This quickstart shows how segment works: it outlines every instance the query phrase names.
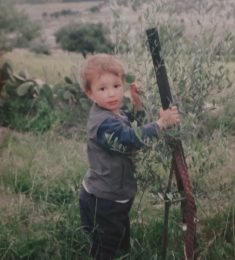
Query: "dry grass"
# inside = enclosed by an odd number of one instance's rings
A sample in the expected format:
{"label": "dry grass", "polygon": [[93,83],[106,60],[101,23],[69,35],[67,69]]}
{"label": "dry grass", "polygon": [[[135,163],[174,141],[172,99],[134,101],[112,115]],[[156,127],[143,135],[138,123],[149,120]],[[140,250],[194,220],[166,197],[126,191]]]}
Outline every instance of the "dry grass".
{"label": "dry grass", "polygon": [[34,20],[42,20],[42,14],[45,12],[49,15],[55,12],[59,12],[66,9],[69,9],[73,11],[86,12],[90,8],[101,3],[98,1],[87,1],[89,2],[71,3],[56,3],[38,4],[34,5],[30,4],[23,4],[17,5],[18,10],[22,11],[29,15],[30,18]]}
{"label": "dry grass", "polygon": [[62,79],[65,75],[68,76],[71,74],[72,67],[79,67],[83,59],[82,55],[60,51],[54,51],[51,56],[39,55],[30,52],[25,50],[16,49],[11,52],[5,55],[5,60],[10,60],[13,65],[15,73],[17,73],[22,70],[26,69],[29,73],[31,78],[39,78],[44,81],[48,82],[50,84],[54,84]]}
{"label": "dry grass", "polygon": [[[202,9],[205,5],[208,10],[211,5],[209,0],[204,3],[185,1],[176,2],[172,1],[168,1],[153,0],[151,4],[143,4],[134,11],[129,3],[129,6],[119,6],[115,4],[110,4],[109,1],[104,1],[102,7],[99,12],[94,13],[89,11],[89,8],[99,5],[101,1],[92,1],[77,3],[53,3],[32,5],[28,4],[17,5],[18,10],[23,11],[29,15],[30,19],[36,20],[41,24],[43,36],[47,42],[49,42],[53,48],[56,47],[54,34],[58,29],[67,24],[72,22],[85,23],[91,23],[103,22],[112,32],[114,20],[113,9],[120,16],[124,26],[129,25],[131,30],[130,35],[143,30],[142,26],[143,26],[141,19],[149,13],[155,20],[150,22],[156,24],[170,19],[174,23],[180,23],[184,27],[186,36],[191,40],[195,35],[199,35],[207,29],[209,35],[211,32],[211,28],[214,27],[216,31],[221,34],[225,32],[224,28],[228,31],[234,31],[234,27],[235,17],[233,13],[235,13],[235,7],[232,1],[227,1],[226,6],[221,3],[214,3],[213,8],[208,12]],[[79,11],[79,14],[70,16],[65,16],[57,18],[50,17],[50,14],[61,11],[66,9],[74,12]],[[158,8],[160,4],[164,6],[159,13]],[[48,17],[43,17],[43,13],[47,13]]]}

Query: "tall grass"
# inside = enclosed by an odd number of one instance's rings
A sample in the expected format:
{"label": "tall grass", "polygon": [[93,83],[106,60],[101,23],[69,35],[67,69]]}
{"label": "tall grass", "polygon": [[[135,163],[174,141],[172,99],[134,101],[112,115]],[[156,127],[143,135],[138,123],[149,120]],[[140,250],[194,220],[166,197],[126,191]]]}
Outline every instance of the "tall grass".
{"label": "tall grass", "polygon": [[[89,241],[82,230],[79,217],[78,193],[81,180],[86,168],[85,146],[83,142],[79,142],[75,139],[66,139],[51,133],[40,136],[26,134],[12,133],[1,147],[0,184],[1,203],[0,214],[0,253],[1,259],[88,259]],[[131,215],[131,223],[132,227],[131,242],[132,248],[127,259],[161,259],[162,254],[163,208],[161,204],[156,204],[150,192],[146,192],[143,199],[138,195]],[[202,259],[227,259],[234,254],[234,208],[230,207],[223,214],[219,212],[213,216],[205,215],[199,224],[200,228],[198,232],[199,238],[199,248]],[[181,259],[183,254],[182,232],[180,225],[180,216],[179,207],[173,206],[171,212],[170,223],[168,259]]]}
{"label": "tall grass", "polygon": [[78,69],[84,59],[80,54],[69,53],[60,51],[54,52],[52,56],[45,55],[32,53],[25,50],[16,50],[5,55],[5,60],[9,60],[13,63],[14,71],[18,72],[27,70],[31,78],[38,78],[50,84],[54,84],[59,82],[66,75],[71,75],[73,68]]}
{"label": "tall grass", "polygon": [[[81,229],[78,205],[78,193],[80,182],[86,167],[86,161],[83,157],[84,153],[84,144],[71,140],[66,140],[51,133],[43,136],[37,136],[13,133],[5,144],[5,147],[1,147],[0,184],[1,190],[1,194],[4,194],[0,209],[1,220],[0,221],[1,230],[0,241],[0,253],[1,259],[73,259],[79,256],[86,247],[88,241]],[[10,202],[4,205],[4,201]],[[82,257],[79,259],[86,259]]]}

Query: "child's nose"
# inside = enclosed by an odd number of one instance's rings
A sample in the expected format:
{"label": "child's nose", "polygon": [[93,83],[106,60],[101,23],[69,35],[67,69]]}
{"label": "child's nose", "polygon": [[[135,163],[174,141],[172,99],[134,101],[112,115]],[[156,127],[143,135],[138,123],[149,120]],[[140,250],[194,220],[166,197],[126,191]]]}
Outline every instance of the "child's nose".
{"label": "child's nose", "polygon": [[112,89],[109,89],[108,94],[108,96],[113,96],[115,93],[116,92]]}

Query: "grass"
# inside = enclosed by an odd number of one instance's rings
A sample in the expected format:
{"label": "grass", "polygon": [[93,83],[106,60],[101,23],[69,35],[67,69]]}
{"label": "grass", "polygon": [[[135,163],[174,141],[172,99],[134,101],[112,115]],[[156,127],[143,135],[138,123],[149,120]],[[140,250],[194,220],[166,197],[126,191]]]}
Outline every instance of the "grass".
{"label": "grass", "polygon": [[[0,259],[88,259],[89,241],[83,232],[80,224],[78,196],[81,179],[87,169],[87,163],[84,143],[76,138],[67,139],[52,132],[41,135],[35,135],[28,133],[19,133],[11,132],[0,148],[1,163],[0,168],[0,226],[1,230],[0,237]],[[221,185],[221,189],[217,192],[218,198],[211,200],[200,197],[198,203],[198,213],[200,220],[198,227],[198,249],[201,259],[233,259],[235,245],[234,208],[231,190],[227,191]],[[131,240],[132,249],[127,259],[133,260],[140,259],[162,259],[163,209],[163,203],[158,204],[147,190],[143,197],[139,192],[131,213],[131,223],[132,227]],[[169,222],[169,243],[167,259],[181,259],[183,254],[183,240],[180,225],[180,210],[179,205],[171,206]],[[208,181],[215,186],[210,188],[213,192],[218,188],[221,172],[226,175],[228,185],[232,180],[234,171],[225,173],[223,168],[219,168]],[[221,197],[221,194],[227,194],[229,197]],[[225,206],[216,210],[219,204]],[[206,209],[210,204],[210,210]]]}
{"label": "grass", "polygon": [[[83,175],[85,168],[85,159],[81,158],[84,153],[82,144],[66,141],[60,137],[56,137],[50,133],[41,137],[37,137],[30,135],[13,134],[8,143],[7,152],[2,154],[1,173],[1,181],[4,186],[15,192],[19,192],[29,194],[32,196],[40,197],[43,195],[46,200],[48,195],[53,196],[53,187],[56,187],[56,182],[60,183],[61,191],[64,189],[75,189],[74,185],[78,182],[80,177]],[[78,174],[77,169],[80,169],[80,174]],[[40,195],[39,190],[41,190],[42,195]]]}
{"label": "grass", "polygon": [[[83,59],[81,55],[77,54],[71,54],[64,52],[58,52],[53,54],[52,56],[35,54],[27,51],[21,50],[16,50],[5,55],[5,60],[10,60],[13,65],[15,73],[19,73],[21,71],[27,70],[31,78],[38,78],[50,84],[54,84],[58,82],[66,75],[68,76],[71,75],[72,69],[74,67],[79,67]],[[75,72],[79,72],[75,70]]]}
{"label": "grass", "polygon": [[[89,241],[81,229],[79,214],[78,194],[82,176],[84,175],[87,166],[85,144],[76,138],[67,139],[57,134],[52,131],[42,135],[34,135],[30,133],[20,133],[12,132],[0,146],[0,198],[0,259],[79,259],[84,260],[88,259]],[[234,136],[227,143],[232,151],[224,149],[221,140],[214,151],[203,157],[197,147],[198,143],[194,144],[197,161],[201,159],[202,169],[205,158],[213,162],[218,151],[228,153],[229,160],[225,160],[226,156],[221,158],[226,165],[218,164],[209,173],[205,173],[202,184],[208,188],[207,193],[197,198],[198,214],[200,221],[198,225],[198,248],[200,259],[233,259],[235,255],[235,238],[233,194],[234,180],[234,169],[233,165],[234,157]],[[135,204],[131,213],[131,221],[132,225],[131,242],[132,248],[128,259],[133,260],[140,259],[162,259],[163,207],[163,203],[158,203],[155,198],[151,198],[152,194],[147,191],[141,200],[141,192],[137,196]],[[167,259],[181,259],[183,255],[183,240],[180,225],[180,216],[179,205],[171,207],[169,227],[169,245]],[[29,59],[23,58],[20,54],[14,55],[13,62],[20,70],[23,60],[29,67],[32,62],[31,70],[38,76],[38,64],[48,65],[49,58],[45,56],[37,56],[27,52]],[[63,53],[58,60],[56,56],[50,57],[51,62],[47,72],[51,77],[52,82],[56,80],[56,73],[52,64],[58,63],[58,71],[63,71],[61,57],[68,57],[63,59],[64,63],[72,65],[77,60]],[[193,177],[196,181],[195,171],[199,170],[201,179],[203,175],[199,169],[193,169]],[[215,138],[214,143],[220,139]],[[204,152],[208,152],[206,147]]]}
{"label": "grass", "polygon": [[227,69],[229,70],[230,76],[231,81],[234,82],[235,78],[235,62],[227,62],[226,65]]}
{"label": "grass", "polygon": [[42,136],[33,136],[29,134],[19,134],[13,133],[1,149],[0,182],[1,191],[0,222],[1,233],[0,238],[0,253],[1,259],[73,259],[83,251],[87,243],[87,239],[81,231],[80,221],[78,211],[78,194],[81,178],[85,172],[86,164],[86,159],[81,157],[84,153],[84,146],[82,143],[66,140],[57,136],[49,134]]}

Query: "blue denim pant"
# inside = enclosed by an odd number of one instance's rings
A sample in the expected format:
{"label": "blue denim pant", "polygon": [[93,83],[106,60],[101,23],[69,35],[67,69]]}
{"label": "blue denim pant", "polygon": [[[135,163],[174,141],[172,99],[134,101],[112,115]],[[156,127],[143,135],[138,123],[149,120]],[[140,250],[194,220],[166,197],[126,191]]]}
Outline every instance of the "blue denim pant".
{"label": "blue denim pant", "polygon": [[86,232],[90,235],[92,240],[92,244],[90,253],[93,258],[97,260],[109,260],[114,259],[115,256],[119,256],[127,253],[130,247],[130,227],[129,214],[131,207],[133,203],[133,199],[126,203],[119,203],[114,201],[98,198],[91,194],[86,192],[84,188],[81,186],[79,201],[81,222]]}

